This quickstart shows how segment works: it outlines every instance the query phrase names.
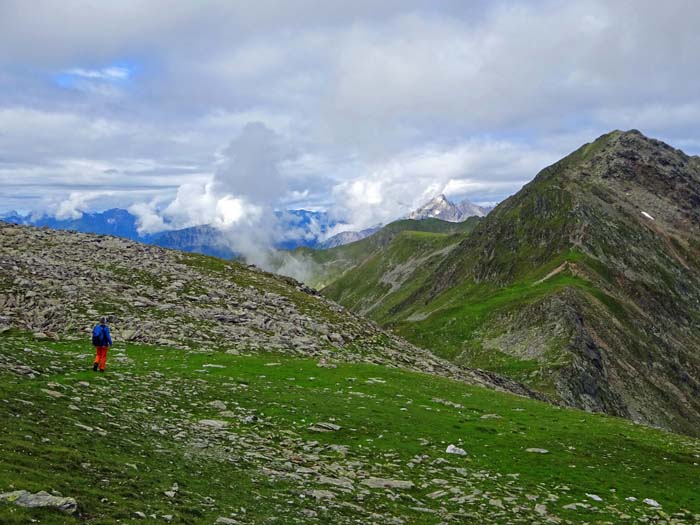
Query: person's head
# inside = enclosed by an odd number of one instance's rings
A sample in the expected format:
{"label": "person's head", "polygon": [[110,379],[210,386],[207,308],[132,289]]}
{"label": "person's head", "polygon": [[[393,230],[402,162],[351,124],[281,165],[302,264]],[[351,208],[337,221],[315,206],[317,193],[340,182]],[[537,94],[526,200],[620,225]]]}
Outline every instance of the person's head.
{"label": "person's head", "polygon": [[102,317],[100,320],[100,324],[102,325],[106,325],[107,321],[107,318],[106,317]]}

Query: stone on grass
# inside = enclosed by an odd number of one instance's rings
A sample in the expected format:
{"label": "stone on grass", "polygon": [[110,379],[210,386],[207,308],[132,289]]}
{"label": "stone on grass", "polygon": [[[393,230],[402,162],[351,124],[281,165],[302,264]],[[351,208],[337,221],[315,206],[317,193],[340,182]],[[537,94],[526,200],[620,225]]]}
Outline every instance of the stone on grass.
{"label": "stone on grass", "polygon": [[54,496],[44,491],[33,494],[25,490],[20,490],[11,492],[0,494],[0,501],[12,503],[18,506],[30,508],[51,508],[69,514],[74,513],[77,509],[77,503],[75,498]]}
{"label": "stone on grass", "polygon": [[330,477],[322,475],[319,478],[319,483],[326,485],[330,485],[337,486],[342,488],[351,489],[353,488],[353,481],[348,478],[343,477],[337,478]]}
{"label": "stone on grass", "polygon": [[410,481],[409,481],[371,477],[362,481],[362,485],[364,485],[370,488],[398,489],[402,489],[406,490],[414,488],[414,482]]}
{"label": "stone on grass", "polygon": [[463,449],[452,444],[450,444],[446,449],[446,453],[451,454],[460,455],[462,456],[467,455],[467,452]]}
{"label": "stone on grass", "polygon": [[204,419],[199,421],[200,426],[208,427],[216,429],[222,429],[227,427],[229,423],[225,421],[220,420],[208,419]]}
{"label": "stone on grass", "polygon": [[549,454],[549,452],[547,449],[539,448],[529,448],[525,450],[527,451],[526,452],[532,453],[543,454]]}
{"label": "stone on grass", "polygon": [[64,397],[64,396],[65,395],[60,392],[54,390],[46,389],[41,389],[41,391],[53,398],[56,399]]}
{"label": "stone on grass", "polygon": [[327,490],[313,490],[308,493],[308,494],[312,497],[318,500],[325,499],[334,499],[336,495],[332,492]]}
{"label": "stone on grass", "polygon": [[332,423],[324,422],[316,423],[309,427],[309,430],[317,432],[329,432],[338,431],[342,428],[338,425]]}
{"label": "stone on grass", "polygon": [[227,406],[226,403],[220,400],[216,400],[209,402],[207,405],[218,410],[227,410]]}

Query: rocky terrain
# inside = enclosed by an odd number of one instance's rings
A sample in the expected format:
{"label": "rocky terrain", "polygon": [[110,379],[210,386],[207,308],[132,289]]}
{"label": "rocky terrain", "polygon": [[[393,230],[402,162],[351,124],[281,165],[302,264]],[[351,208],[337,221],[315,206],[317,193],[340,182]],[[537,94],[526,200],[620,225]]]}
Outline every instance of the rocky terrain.
{"label": "rocky terrain", "polygon": [[116,340],[164,345],[182,349],[219,350],[231,353],[254,351],[279,352],[322,359],[369,362],[444,375],[528,395],[537,395],[515,382],[492,374],[456,366],[385,331],[372,322],[353,314],[298,282],[234,262],[158,248],[118,238],[0,223],[0,329],[19,328],[47,338],[86,338],[102,314],[107,316]]}
{"label": "rocky terrain", "polygon": [[329,297],[390,327],[415,343],[462,364],[490,369],[514,377],[575,407],[627,417],[632,420],[696,435],[700,434],[700,205],[700,160],[635,131],[617,132],[600,137],[543,171],[517,194],[505,201],[447,251],[439,243],[422,255],[429,264],[404,271],[401,288],[382,288],[382,282],[413,257],[410,252],[379,255],[372,268],[356,265],[328,284],[324,291]]}

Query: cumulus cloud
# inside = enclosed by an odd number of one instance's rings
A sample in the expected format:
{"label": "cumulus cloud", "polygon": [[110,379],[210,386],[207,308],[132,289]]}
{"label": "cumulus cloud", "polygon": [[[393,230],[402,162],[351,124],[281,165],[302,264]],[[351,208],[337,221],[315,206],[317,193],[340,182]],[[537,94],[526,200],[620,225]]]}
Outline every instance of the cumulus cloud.
{"label": "cumulus cloud", "polygon": [[68,198],[51,202],[48,206],[51,213],[55,218],[60,220],[73,219],[80,219],[85,212],[89,210],[92,203],[96,200],[114,195],[112,192],[90,191],[74,191],[69,194]]}
{"label": "cumulus cloud", "polygon": [[476,202],[492,202],[516,191],[529,180],[528,175],[557,160],[558,153],[511,142],[479,139],[465,142],[446,148],[433,147],[405,152],[382,164],[366,167],[361,176],[335,184],[332,190],[337,213],[347,218],[348,224],[336,228],[333,233],[354,229],[358,230],[388,222],[406,214],[441,193],[455,199],[467,197]]}
{"label": "cumulus cloud", "polygon": [[243,127],[239,135],[230,142],[221,152],[218,167],[207,182],[200,184],[187,183],[180,185],[174,199],[162,207],[155,201],[133,205],[129,210],[137,216],[139,233],[145,234],[170,229],[176,229],[209,224],[224,233],[224,242],[234,251],[242,254],[251,262],[268,267],[269,252],[276,241],[282,240],[289,232],[280,228],[274,213],[274,206],[287,192],[287,181],[280,169],[280,165],[292,155],[278,134],[261,122],[250,122]]}

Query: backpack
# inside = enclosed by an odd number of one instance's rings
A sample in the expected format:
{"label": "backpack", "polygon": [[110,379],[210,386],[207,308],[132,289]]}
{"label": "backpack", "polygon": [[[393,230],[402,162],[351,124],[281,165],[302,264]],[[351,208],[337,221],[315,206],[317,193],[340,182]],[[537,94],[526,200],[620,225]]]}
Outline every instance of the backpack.
{"label": "backpack", "polygon": [[[92,345],[98,347],[106,346],[107,341],[106,334],[104,326],[100,325],[93,330],[92,339]],[[99,327],[99,332],[97,331]]]}

